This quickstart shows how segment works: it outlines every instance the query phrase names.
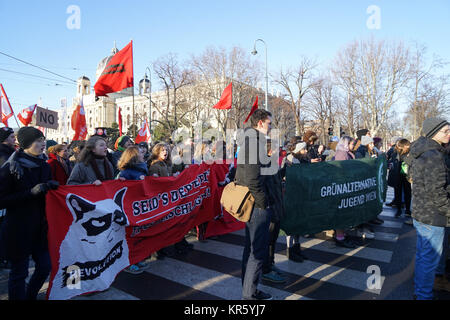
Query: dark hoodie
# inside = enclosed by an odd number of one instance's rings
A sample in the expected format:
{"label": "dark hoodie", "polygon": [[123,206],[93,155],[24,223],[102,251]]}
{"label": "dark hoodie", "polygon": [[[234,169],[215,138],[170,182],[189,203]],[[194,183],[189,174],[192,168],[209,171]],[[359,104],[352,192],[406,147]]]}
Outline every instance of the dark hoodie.
{"label": "dark hoodie", "polygon": [[413,202],[412,215],[414,219],[425,224],[440,227],[450,226],[450,200],[448,184],[448,169],[446,163],[444,147],[434,140],[425,137],[421,137],[411,145],[409,156],[404,160],[410,166],[409,173],[413,183],[412,186]]}

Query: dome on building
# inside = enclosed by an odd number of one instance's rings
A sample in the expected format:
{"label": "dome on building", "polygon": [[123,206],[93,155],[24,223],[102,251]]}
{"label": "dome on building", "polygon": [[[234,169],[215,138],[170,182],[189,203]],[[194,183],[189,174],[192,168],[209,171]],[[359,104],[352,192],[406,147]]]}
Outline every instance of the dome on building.
{"label": "dome on building", "polygon": [[111,55],[108,56],[102,59],[98,64],[96,72],[96,76],[97,80],[98,80],[106,66],[115,54],[120,51],[116,48],[116,43],[114,43],[114,46],[112,50],[111,51]]}
{"label": "dome on building", "polygon": [[90,79],[88,77],[84,76],[81,77],[77,80],[81,81],[79,80],[84,81],[82,80],[86,81],[90,81]]}

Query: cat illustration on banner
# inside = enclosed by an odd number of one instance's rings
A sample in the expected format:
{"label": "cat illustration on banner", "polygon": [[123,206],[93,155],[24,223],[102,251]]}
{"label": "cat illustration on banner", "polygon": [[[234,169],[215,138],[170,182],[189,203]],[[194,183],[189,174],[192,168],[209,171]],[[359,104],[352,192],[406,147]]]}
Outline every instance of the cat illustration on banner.
{"label": "cat illustration on banner", "polygon": [[127,186],[116,192],[114,199],[107,199],[95,202],[89,201],[77,195],[71,193],[66,196],[66,203],[73,217],[73,221],[60,247],[60,255],[58,271],[54,279],[49,299],[68,299],[74,296],[89,292],[106,290],[112,283],[119,272],[130,265],[129,258],[129,251],[126,239],[125,227],[129,225],[128,219],[123,209],[123,200],[127,190]]}

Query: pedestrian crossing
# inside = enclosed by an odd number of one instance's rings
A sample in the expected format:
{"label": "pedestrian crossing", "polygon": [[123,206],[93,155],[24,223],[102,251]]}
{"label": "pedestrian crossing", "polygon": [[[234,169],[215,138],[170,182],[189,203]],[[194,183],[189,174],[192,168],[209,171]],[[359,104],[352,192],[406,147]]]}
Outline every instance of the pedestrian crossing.
{"label": "pedestrian crossing", "polygon": [[[276,246],[275,265],[285,274],[286,282],[279,284],[261,281],[258,289],[270,293],[275,300],[346,299],[377,299],[385,284],[389,280],[383,272],[391,262],[403,223],[401,219],[394,218],[395,210],[389,207],[384,207],[381,217],[385,222],[380,226],[374,226],[375,239],[361,239],[356,248],[352,249],[337,247],[331,239],[324,237],[300,238],[302,251],[309,259],[301,263],[290,261],[286,256],[286,236],[279,236]],[[162,260],[153,259],[149,261],[149,267],[144,273],[137,275],[121,272],[109,290],[89,296],[76,297],[72,300],[240,300],[242,292],[241,277],[241,264],[245,233],[243,229],[233,233],[209,239],[205,242],[199,242],[194,236],[186,239],[195,246],[192,251]],[[371,273],[368,269],[374,266],[378,267],[381,272],[379,287],[374,288],[370,284]],[[1,292],[0,299],[7,299],[7,292]],[[393,196],[393,192],[388,192],[388,202]],[[42,291],[42,299],[48,284],[47,282]]]}

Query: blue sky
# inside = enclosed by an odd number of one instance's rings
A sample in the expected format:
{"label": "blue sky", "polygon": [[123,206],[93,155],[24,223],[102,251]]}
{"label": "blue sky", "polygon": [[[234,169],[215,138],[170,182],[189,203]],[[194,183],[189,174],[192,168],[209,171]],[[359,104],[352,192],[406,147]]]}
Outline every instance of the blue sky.
{"label": "blue sky", "polygon": [[[69,1],[64,0],[14,1],[0,0],[0,22],[1,32],[0,51],[40,66],[73,79],[86,75],[94,82],[96,66],[101,59],[108,55],[115,40],[120,50],[133,38],[134,44],[134,59],[135,81],[140,79],[152,61],[170,52],[178,54],[181,59],[186,59],[192,54],[200,54],[207,46],[228,47],[239,46],[252,51],[254,41],[258,38],[264,39],[268,46],[269,72],[277,71],[282,66],[295,66],[300,55],[315,57],[325,65],[329,64],[340,49],[353,40],[373,36],[378,39],[401,40],[408,44],[417,41],[427,46],[429,55],[435,54],[450,62],[450,2],[446,0],[414,1],[394,0],[350,0],[346,1],[320,0],[316,1],[294,0],[290,1],[242,0],[217,1],[213,0],[169,1],[119,0]],[[64,86],[54,86],[55,82],[11,73],[0,70],[0,81],[4,86],[16,112],[42,98],[43,106],[53,109],[59,106],[60,98],[67,97],[70,102],[75,93],[75,86],[60,82]],[[57,77],[0,55],[0,68],[52,78]],[[381,11],[381,30],[367,29],[366,22],[370,15],[366,11],[370,5],[377,5]],[[65,24],[71,15],[65,11],[71,5],[77,5],[81,11],[81,22],[80,29],[69,30]],[[264,55],[257,55],[258,59],[264,62]],[[261,54],[264,48],[258,47]],[[450,72],[449,66],[445,71]]]}

